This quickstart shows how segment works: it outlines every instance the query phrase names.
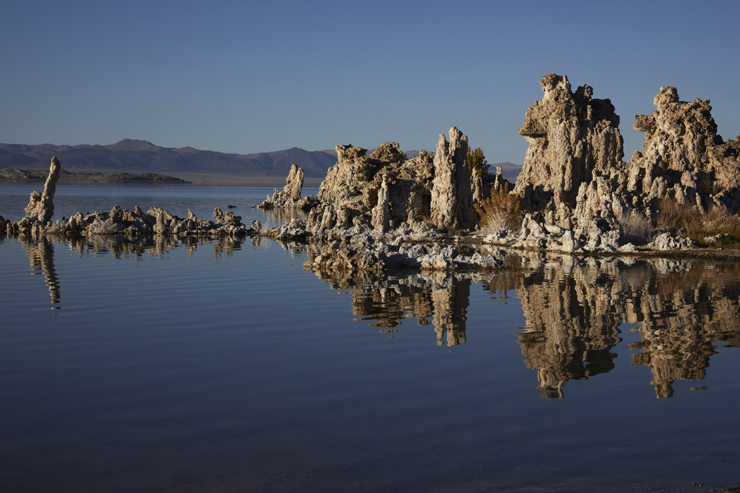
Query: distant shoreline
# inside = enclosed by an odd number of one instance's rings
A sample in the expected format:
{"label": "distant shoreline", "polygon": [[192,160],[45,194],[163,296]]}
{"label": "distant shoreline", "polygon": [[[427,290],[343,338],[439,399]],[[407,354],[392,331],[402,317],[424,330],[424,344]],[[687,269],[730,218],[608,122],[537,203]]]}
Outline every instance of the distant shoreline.
{"label": "distant shoreline", "polygon": [[[118,172],[102,173],[98,172],[86,173],[72,173],[62,169],[59,176],[59,182],[86,182],[109,183],[154,183],[183,184],[191,182],[182,179],[162,174],[154,173],[134,174],[130,173]],[[43,182],[47,179],[49,172],[42,170],[24,170],[17,168],[5,168],[0,170],[0,181],[27,182]]]}
{"label": "distant shoreline", "polygon": [[[74,183],[112,183],[183,184],[191,183],[198,184],[223,184],[247,186],[274,187],[281,187],[285,185],[285,177],[258,175],[241,175],[194,173],[182,173],[177,177],[156,173],[148,173],[140,174],[117,172],[104,173],[93,170],[87,170],[72,173],[63,169],[60,174],[59,182]],[[25,170],[17,168],[5,168],[0,170],[0,182],[44,182],[48,175],[48,170]],[[306,177],[304,181],[304,186],[311,187],[318,187],[323,179],[315,177]]]}

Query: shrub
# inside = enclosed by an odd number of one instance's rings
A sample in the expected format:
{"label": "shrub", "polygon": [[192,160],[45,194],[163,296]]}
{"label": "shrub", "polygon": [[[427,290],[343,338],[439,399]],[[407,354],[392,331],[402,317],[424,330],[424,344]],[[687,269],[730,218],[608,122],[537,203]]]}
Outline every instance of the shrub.
{"label": "shrub", "polygon": [[[713,207],[705,213],[699,212],[697,208],[679,204],[675,199],[662,199],[658,205],[658,209],[654,217],[654,225],[658,228],[674,227],[681,231],[684,235],[695,240],[700,246],[740,247],[740,223],[738,217],[719,207]],[[721,241],[713,242],[706,242],[705,238],[723,234]]]}
{"label": "shrub", "polygon": [[480,148],[472,149],[468,146],[467,157],[467,161],[470,172],[472,176],[479,176],[484,177],[488,174],[488,170],[490,166],[487,162],[484,154]]}
{"label": "shrub", "polygon": [[508,184],[496,190],[492,190],[491,195],[475,206],[480,216],[479,225],[480,230],[485,232],[494,233],[500,230],[510,230],[519,232],[524,215],[521,205],[521,200],[519,196],[510,193]]}
{"label": "shrub", "polygon": [[649,219],[640,211],[632,210],[629,215],[624,215],[620,220],[620,224],[625,241],[637,244],[643,244],[651,241],[653,227]]}

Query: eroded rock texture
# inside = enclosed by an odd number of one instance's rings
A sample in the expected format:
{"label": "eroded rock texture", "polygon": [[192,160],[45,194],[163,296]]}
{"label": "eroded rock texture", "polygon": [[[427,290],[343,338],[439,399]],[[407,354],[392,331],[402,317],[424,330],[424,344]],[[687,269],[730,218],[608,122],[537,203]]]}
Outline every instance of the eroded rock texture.
{"label": "eroded rock texture", "polygon": [[417,157],[408,160],[396,142],[382,144],[368,156],[365,148],[340,145],[336,147],[339,162],[328,171],[326,179],[322,182],[317,198],[320,203],[311,210],[308,220],[308,229],[347,229],[357,226],[370,226],[377,232],[401,227],[409,229],[432,226],[446,232],[475,228],[477,213],[473,205],[474,190],[480,190],[483,185],[472,181],[467,165],[467,137],[452,126],[449,141],[442,134],[435,155],[422,150]]}
{"label": "eroded rock texture", "polygon": [[356,225],[371,225],[379,230],[403,226],[410,227],[430,216],[432,180],[434,176],[434,166],[431,154],[423,151],[414,159],[408,160],[396,142],[382,144],[369,155],[365,149],[348,145],[340,145],[336,147],[338,162],[328,171],[317,196],[321,203],[312,209],[308,218],[308,227],[328,229],[335,228],[346,229]]}
{"label": "eroded rock texture", "polygon": [[[724,143],[718,134],[708,101],[681,102],[675,87],[662,87],[653,102],[657,110],[648,115],[637,115],[634,128],[646,133],[642,152],[636,152],[628,162],[623,161],[622,138],[618,130],[619,118],[609,100],[593,99],[590,86],[582,86],[572,93],[567,77],[548,74],[540,80],[545,95],[527,110],[524,123],[519,132],[530,144],[514,192],[521,197],[525,208],[531,212],[522,225],[522,241],[534,247],[561,250],[613,251],[629,244],[634,237],[646,243],[652,240],[649,233],[636,236],[629,231],[641,221],[647,225],[663,199],[675,199],[678,203],[705,212],[714,206],[733,211],[740,209],[740,139]],[[675,245],[685,245],[678,237]]]}
{"label": "eroded rock texture", "polygon": [[593,89],[587,85],[581,86],[573,93],[567,77],[551,73],[542,77],[540,83],[544,92],[544,97],[527,109],[524,123],[519,132],[529,143],[522,171],[517,180],[514,192],[522,197],[525,208],[537,212],[554,211],[554,221],[561,227],[570,228],[581,185],[591,183],[597,173],[620,168],[623,156],[623,140],[618,129],[619,119],[609,99],[592,99]]}
{"label": "eroded rock texture", "polygon": [[286,207],[301,207],[305,204],[301,200],[301,196],[304,177],[304,170],[298,166],[293,164],[286,180],[286,185],[280,190],[275,189],[273,196],[269,197],[257,207],[267,209]]}
{"label": "eroded rock texture", "polygon": [[133,211],[122,209],[116,204],[109,212],[96,212],[85,215],[78,213],[69,218],[45,224],[30,221],[26,218],[20,221],[9,224],[7,228],[10,234],[35,237],[43,234],[75,237],[80,236],[89,237],[105,235],[124,235],[128,236],[149,235],[209,236],[213,237],[230,236],[241,236],[258,233],[240,222],[242,218],[228,211],[224,213],[219,208],[215,208],[213,215],[215,221],[199,220],[189,209],[187,219],[182,219],[159,207],[152,207],[145,213],[137,205]]}
{"label": "eroded rock texture", "polygon": [[737,158],[740,151],[740,138],[724,143],[717,131],[717,126],[711,114],[710,100],[695,99],[692,103],[680,101],[676,87],[661,87],[653,102],[657,109],[648,115],[636,115],[634,129],[645,132],[643,150],[634,154],[628,164],[629,170],[626,182],[626,194],[630,205],[636,207],[656,206],[656,199],[667,197],[675,198],[679,203],[697,207],[703,211],[716,205],[735,212],[740,206],[740,163]]}
{"label": "eroded rock texture", "polygon": [[58,180],[61,168],[58,160],[55,155],[51,160],[49,174],[46,180],[43,193],[36,191],[32,192],[28,206],[25,209],[25,220],[41,224],[45,224],[49,222],[53,216],[54,210],[53,198],[56,190],[56,184]]}
{"label": "eroded rock texture", "polygon": [[449,143],[444,135],[440,135],[434,159],[434,179],[431,197],[431,222],[438,230],[449,230],[470,229],[474,227],[478,218],[473,205],[474,188],[481,188],[473,186],[467,164],[468,138],[454,126],[449,131]]}

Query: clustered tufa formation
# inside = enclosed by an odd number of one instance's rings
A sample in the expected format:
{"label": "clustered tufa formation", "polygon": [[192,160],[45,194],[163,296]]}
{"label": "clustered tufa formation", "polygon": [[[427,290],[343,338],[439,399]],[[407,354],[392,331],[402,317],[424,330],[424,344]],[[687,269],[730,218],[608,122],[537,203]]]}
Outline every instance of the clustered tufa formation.
{"label": "clustered tufa formation", "polygon": [[[708,101],[680,102],[676,88],[663,86],[654,100],[655,112],[636,116],[635,129],[645,132],[644,148],[625,162],[619,118],[609,99],[593,99],[593,89],[586,84],[573,92],[567,77],[551,73],[540,78],[544,96],[529,107],[519,133],[529,142],[523,168],[509,196],[527,212],[519,231],[498,230],[484,238],[486,242],[521,248],[538,248],[569,252],[636,251],[624,223],[636,214],[648,220],[666,198],[703,213],[715,207],[732,213],[740,209],[740,138],[725,143],[717,132]],[[214,210],[214,221],[200,221],[191,214],[183,220],[153,207],[148,213],[114,210],[52,223],[54,189],[59,172],[59,161],[53,158],[44,193],[33,192],[24,220],[4,225],[10,234],[111,234],[122,233],[143,234],[264,235],[283,240],[341,240],[341,249],[333,243],[311,265],[317,268],[327,265],[355,269],[359,258],[375,258],[374,267],[391,268],[399,250],[372,244],[350,246],[352,236],[387,241],[448,241],[451,235],[474,231],[479,218],[476,207],[493,192],[505,195],[510,186],[499,173],[481,178],[467,168],[468,138],[453,126],[448,138],[441,134],[434,155],[422,150],[416,158],[408,159],[395,142],[383,143],[372,152],[349,145],[337,145],[337,163],[329,169],[316,197],[301,197],[304,170],[293,164],[284,189],[278,190],[257,207],[301,209],[308,213],[305,221],[295,219],[279,228],[263,229],[258,223],[247,229],[233,213]],[[670,231],[660,231],[648,246],[655,249],[693,248],[695,243]],[[419,266],[418,255],[405,263]]]}

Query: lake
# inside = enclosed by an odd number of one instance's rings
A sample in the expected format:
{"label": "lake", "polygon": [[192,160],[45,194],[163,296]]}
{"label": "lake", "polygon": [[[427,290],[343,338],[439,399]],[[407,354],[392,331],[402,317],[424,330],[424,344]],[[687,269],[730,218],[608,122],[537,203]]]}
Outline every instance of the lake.
{"label": "lake", "polygon": [[[400,272],[379,275],[306,271],[302,266],[313,247],[265,240],[155,237],[131,240],[116,237],[15,239],[0,236],[0,491],[464,491],[509,492],[678,491],[707,492],[740,483],[740,305],[740,269],[737,265],[672,259],[596,258],[494,250],[506,263],[496,272],[467,274]],[[160,186],[61,183],[57,189],[55,218],[100,210],[158,206],[184,218],[189,207],[202,220],[231,204],[244,223],[280,224],[286,216],[252,208],[273,189],[190,185]],[[19,221],[31,191],[44,185],[0,183],[0,216]]]}

